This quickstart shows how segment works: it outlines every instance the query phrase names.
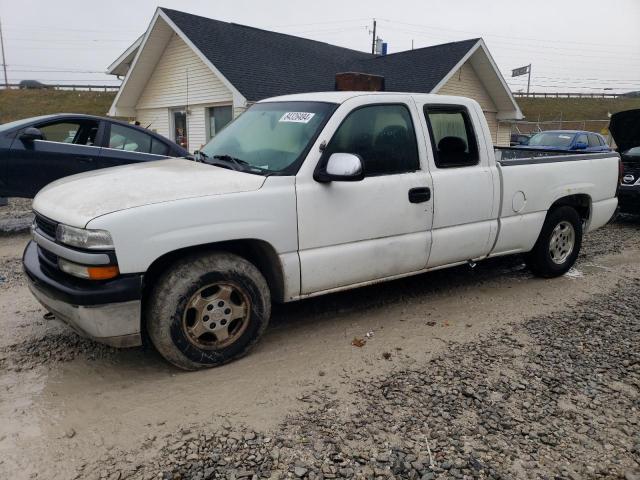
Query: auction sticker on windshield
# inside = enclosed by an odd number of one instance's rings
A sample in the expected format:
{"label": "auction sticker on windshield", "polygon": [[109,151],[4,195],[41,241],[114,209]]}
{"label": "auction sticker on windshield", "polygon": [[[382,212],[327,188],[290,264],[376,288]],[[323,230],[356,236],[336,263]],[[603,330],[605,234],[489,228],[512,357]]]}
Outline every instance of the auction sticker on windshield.
{"label": "auction sticker on windshield", "polygon": [[315,113],[305,112],[287,112],[281,117],[279,121],[282,122],[307,123],[315,116]]}

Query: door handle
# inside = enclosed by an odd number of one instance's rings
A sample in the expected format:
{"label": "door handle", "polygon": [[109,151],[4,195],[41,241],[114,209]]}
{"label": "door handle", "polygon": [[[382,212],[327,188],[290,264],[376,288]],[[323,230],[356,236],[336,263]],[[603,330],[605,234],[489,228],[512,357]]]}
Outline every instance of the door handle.
{"label": "door handle", "polygon": [[78,157],[78,160],[82,162],[89,163],[94,161],[93,157],[85,156],[82,156]]}
{"label": "door handle", "polygon": [[431,191],[429,187],[416,187],[418,188],[413,188],[409,190],[408,195],[409,201],[412,203],[421,203],[429,201],[431,197]]}

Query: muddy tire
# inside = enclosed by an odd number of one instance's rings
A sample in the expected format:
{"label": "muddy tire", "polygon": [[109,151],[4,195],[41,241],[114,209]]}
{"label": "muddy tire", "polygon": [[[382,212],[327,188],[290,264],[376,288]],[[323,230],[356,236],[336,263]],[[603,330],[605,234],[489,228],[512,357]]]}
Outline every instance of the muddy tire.
{"label": "muddy tire", "polygon": [[215,252],[190,256],[175,263],[158,279],[150,294],[145,314],[146,327],[153,345],[166,360],[181,369],[192,370],[218,366],[243,356],[255,345],[266,329],[270,318],[271,302],[269,289],[263,276],[255,266],[240,256],[222,252]]}
{"label": "muddy tire", "polygon": [[527,264],[531,271],[538,277],[549,278],[560,276],[567,272],[574,264],[580,251],[582,239],[582,220],[574,208],[567,206],[561,206],[550,211],[543,225],[540,235],[532,251],[527,254],[525,258]]}

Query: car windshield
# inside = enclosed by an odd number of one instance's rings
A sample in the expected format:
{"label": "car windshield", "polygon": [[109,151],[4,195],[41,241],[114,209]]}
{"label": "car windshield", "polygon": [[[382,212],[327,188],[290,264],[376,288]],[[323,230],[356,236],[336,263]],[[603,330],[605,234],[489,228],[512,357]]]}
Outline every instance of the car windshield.
{"label": "car windshield", "polygon": [[268,102],[255,104],[223,129],[207,144],[201,150],[203,161],[253,173],[264,174],[294,174],[312,142],[338,105],[319,102]]}
{"label": "car windshield", "polygon": [[623,152],[623,155],[630,156],[634,156],[640,157],[640,146],[636,147],[634,147],[627,150],[628,151]]}
{"label": "car windshield", "polygon": [[42,115],[44,116],[33,117],[25,119],[18,120],[2,124],[0,124],[0,132],[4,132],[16,127],[27,126],[32,123],[36,122],[42,119],[46,119],[52,117],[47,115]]}
{"label": "car windshield", "polygon": [[575,134],[570,134],[559,132],[543,132],[534,135],[529,139],[528,145],[533,146],[562,147],[569,147]]}

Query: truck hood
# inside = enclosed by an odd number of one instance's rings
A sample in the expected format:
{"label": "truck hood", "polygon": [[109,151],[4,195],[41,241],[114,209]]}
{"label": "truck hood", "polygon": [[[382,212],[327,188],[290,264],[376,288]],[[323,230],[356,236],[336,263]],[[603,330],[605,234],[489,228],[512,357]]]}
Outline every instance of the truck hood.
{"label": "truck hood", "polygon": [[264,183],[266,177],[236,171],[183,159],[169,159],[128,165],[89,172],[64,178],[49,184],[38,193],[33,202],[33,209],[48,218],[71,226],[82,227],[96,217],[117,211],[156,203],[169,202],[188,198],[244,192],[258,190]]}
{"label": "truck hood", "polygon": [[629,149],[640,145],[640,109],[617,112],[611,116],[610,121],[609,130],[617,146],[619,152],[624,152]]}

